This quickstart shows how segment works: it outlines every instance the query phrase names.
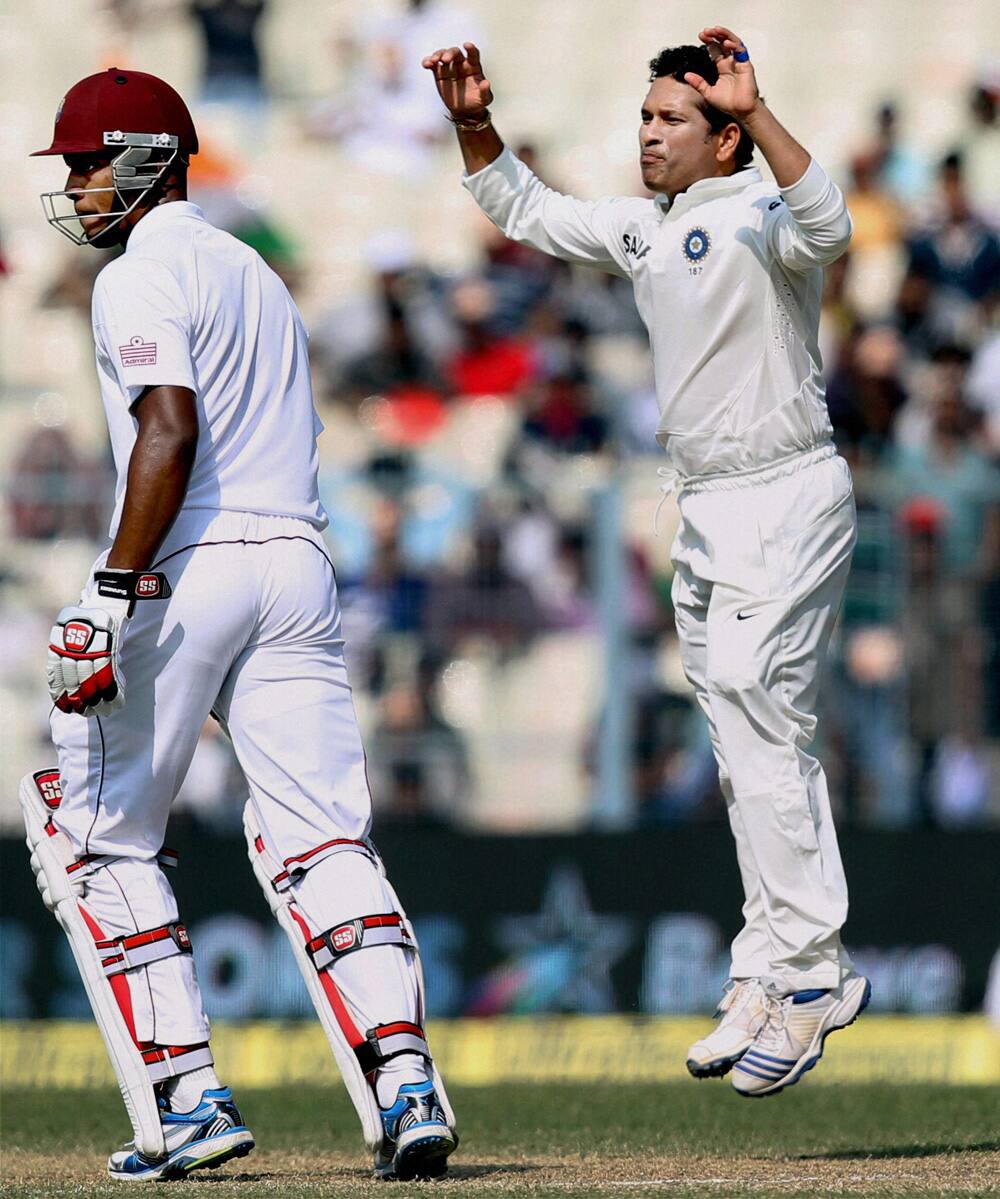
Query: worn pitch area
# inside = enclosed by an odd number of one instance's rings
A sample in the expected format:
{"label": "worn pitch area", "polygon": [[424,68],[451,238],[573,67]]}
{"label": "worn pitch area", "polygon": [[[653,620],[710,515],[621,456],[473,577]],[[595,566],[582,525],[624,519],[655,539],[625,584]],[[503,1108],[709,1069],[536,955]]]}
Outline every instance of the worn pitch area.
{"label": "worn pitch area", "polygon": [[[734,1096],[725,1080],[660,1086],[516,1085],[458,1090],[453,1094],[463,1140],[446,1182],[390,1185],[371,1180],[353,1112],[340,1087],[249,1090],[236,1097],[259,1145],[251,1156],[170,1186],[186,1199],[277,1196],[348,1196],[375,1193],[438,1193],[445,1199],[492,1194],[618,1196],[654,1192],[724,1196],[931,1196],[1000,1194],[1000,1089],[980,1087],[801,1085],[775,1098],[753,1101]],[[0,1093],[0,1192],[5,1196],[85,1199],[123,1194],[104,1174],[106,1154],[127,1138],[128,1128],[117,1092],[10,1090]]]}

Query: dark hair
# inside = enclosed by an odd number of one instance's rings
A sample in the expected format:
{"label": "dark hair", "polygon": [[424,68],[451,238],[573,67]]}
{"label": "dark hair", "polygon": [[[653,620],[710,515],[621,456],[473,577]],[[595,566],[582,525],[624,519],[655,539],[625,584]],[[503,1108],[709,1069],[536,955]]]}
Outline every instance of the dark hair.
{"label": "dark hair", "polygon": [[[650,81],[663,77],[671,77],[680,82],[685,82],[684,75],[688,73],[699,75],[710,85],[714,85],[719,77],[717,68],[707,48],[703,46],[686,45],[664,49],[650,61]],[[734,123],[735,118],[703,100],[696,92],[698,106],[708,122],[712,133],[718,133],[729,124]],[[754,151],[754,141],[742,127],[735,154],[735,164],[738,171],[750,165]]]}

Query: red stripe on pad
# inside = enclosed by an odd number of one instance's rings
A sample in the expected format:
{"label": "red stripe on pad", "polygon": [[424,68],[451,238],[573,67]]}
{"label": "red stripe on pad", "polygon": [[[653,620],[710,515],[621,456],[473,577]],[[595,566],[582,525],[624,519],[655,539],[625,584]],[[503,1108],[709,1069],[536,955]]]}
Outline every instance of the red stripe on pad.
{"label": "red stripe on pad", "polygon": [[[135,1045],[141,1044],[137,1041],[129,984],[125,973],[119,973],[108,978],[108,982],[120,1009],[130,1035]],[[107,940],[106,934],[80,901],[78,908],[96,943]]]}
{"label": "red stripe on pad", "polygon": [[[355,1049],[359,1046],[365,1044],[365,1039],[355,1025],[337,988],[327,971],[320,971],[318,976],[339,1026],[350,1046]],[[293,905],[289,904],[289,911],[299,926],[308,945],[312,940],[312,935],[306,922]]]}

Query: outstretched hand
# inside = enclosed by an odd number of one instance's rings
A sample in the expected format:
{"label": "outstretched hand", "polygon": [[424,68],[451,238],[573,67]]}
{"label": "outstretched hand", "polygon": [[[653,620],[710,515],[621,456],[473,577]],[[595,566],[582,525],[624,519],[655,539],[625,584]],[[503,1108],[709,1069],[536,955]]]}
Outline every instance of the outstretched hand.
{"label": "outstretched hand", "polygon": [[749,59],[738,62],[736,56],[747,54],[745,44],[731,30],[717,25],[700,31],[699,39],[707,46],[719,72],[719,79],[711,86],[700,76],[688,72],[684,78],[708,103],[740,121],[754,113],[760,102],[754,69]]}
{"label": "outstretched hand", "polygon": [[490,83],[484,76],[478,48],[472,43],[464,43],[464,50],[454,47],[438,50],[422,60],[422,66],[433,72],[439,94],[450,115],[458,120],[481,117],[494,99]]}

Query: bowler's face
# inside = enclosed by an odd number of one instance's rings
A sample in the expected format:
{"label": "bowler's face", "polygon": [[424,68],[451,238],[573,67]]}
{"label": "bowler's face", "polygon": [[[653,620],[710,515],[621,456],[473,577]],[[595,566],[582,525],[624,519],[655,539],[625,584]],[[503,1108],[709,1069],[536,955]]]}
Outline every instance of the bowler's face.
{"label": "bowler's face", "polygon": [[667,77],[653,79],[642,107],[639,134],[641,171],[644,184],[648,190],[673,197],[699,179],[713,177],[719,173],[719,163],[715,156],[716,138],[698,104],[697,93],[689,85]]}

